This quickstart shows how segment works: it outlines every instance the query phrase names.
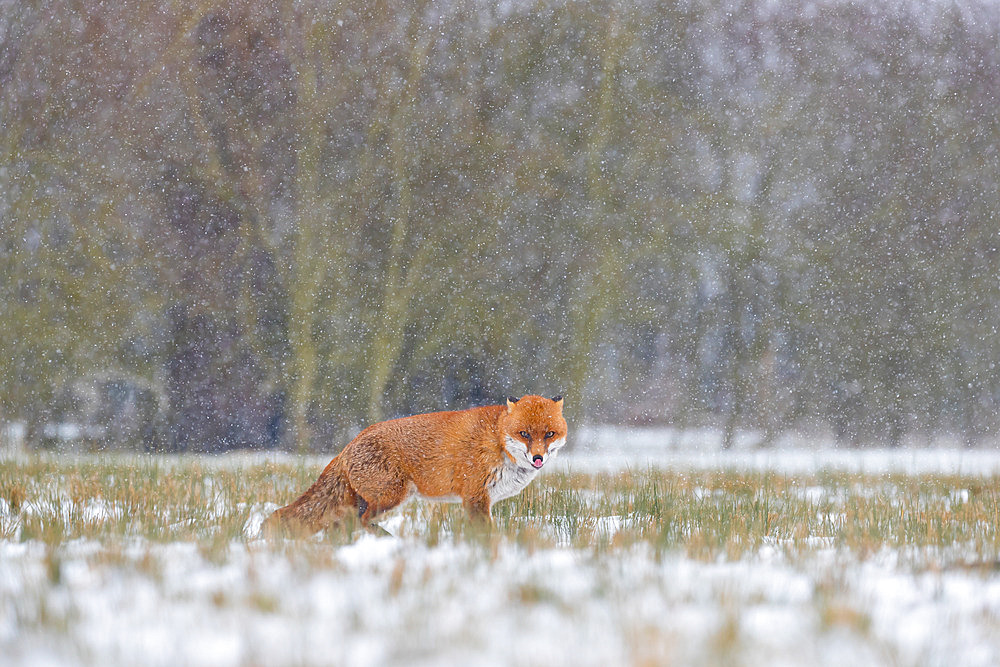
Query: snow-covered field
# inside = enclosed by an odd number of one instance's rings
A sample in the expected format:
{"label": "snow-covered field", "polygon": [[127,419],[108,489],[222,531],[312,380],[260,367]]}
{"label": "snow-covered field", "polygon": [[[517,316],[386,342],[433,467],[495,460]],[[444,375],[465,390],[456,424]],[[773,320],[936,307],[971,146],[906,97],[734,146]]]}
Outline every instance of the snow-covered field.
{"label": "snow-covered field", "polygon": [[[292,465],[294,457],[254,456],[172,460],[157,485],[184,474],[197,481],[180,497],[215,499],[219,515],[238,522],[236,534],[214,539],[212,531],[188,527],[213,515],[171,518],[162,532],[130,528],[129,513],[141,514],[141,502],[99,480],[93,493],[83,482],[100,474],[101,458],[76,460],[68,470],[32,468],[29,457],[0,459],[0,568],[0,665],[630,665],[672,664],[991,665],[1000,663],[1000,573],[997,546],[999,452],[950,449],[851,452],[793,447],[719,454],[641,432],[605,431],[585,434],[577,451],[554,462],[524,505],[513,504],[501,534],[486,538],[455,534],[454,523],[435,521],[438,510],[416,505],[384,522],[394,537],[357,536],[344,545],[327,539],[273,544],[255,538],[260,521],[274,505],[259,497],[240,504],[221,490],[212,470],[248,471],[267,476],[271,466]],[[590,528],[569,536],[552,527],[560,520],[528,509],[562,497],[593,499],[588,508],[609,507],[610,484],[628,468],[642,481],[658,474],[648,467],[664,466],[673,500],[688,498],[701,512],[688,515],[686,506],[640,518],[639,504],[659,501],[640,494],[612,514],[592,516]],[[763,504],[764,528],[731,531],[728,544],[716,548],[699,542],[715,528],[714,507],[722,525]],[[666,549],[653,543],[639,528],[661,520],[690,523]],[[951,522],[965,526],[962,540],[939,543],[921,536],[922,522],[947,535]],[[29,523],[33,515],[65,523],[55,535]],[[781,524],[783,512],[802,514],[809,529]],[[312,475],[325,460],[311,458],[302,475]],[[127,485],[119,469],[108,477]],[[17,475],[35,476],[22,486]]]}

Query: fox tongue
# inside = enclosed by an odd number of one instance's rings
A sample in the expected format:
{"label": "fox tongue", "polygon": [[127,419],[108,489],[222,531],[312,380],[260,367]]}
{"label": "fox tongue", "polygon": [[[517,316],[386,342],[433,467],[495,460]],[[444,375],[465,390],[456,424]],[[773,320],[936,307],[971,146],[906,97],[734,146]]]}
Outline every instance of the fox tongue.
{"label": "fox tongue", "polygon": [[541,468],[543,464],[543,460],[541,456],[537,456],[533,458],[532,465],[536,468]]}

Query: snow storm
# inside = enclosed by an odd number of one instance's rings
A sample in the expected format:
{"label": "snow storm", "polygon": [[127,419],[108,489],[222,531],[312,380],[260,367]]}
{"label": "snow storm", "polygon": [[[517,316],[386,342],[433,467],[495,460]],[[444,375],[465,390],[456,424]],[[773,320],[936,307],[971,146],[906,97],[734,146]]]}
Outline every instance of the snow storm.
{"label": "snow storm", "polygon": [[[0,1],[0,662],[4,665],[994,665],[1000,663],[1000,60],[1000,5],[986,0],[365,0],[211,0],[199,3]],[[469,520],[461,505],[414,501],[377,520],[386,535],[349,527],[297,539],[261,536],[262,521],[308,487],[335,454],[366,426],[406,415],[495,405],[524,394],[563,398],[569,435],[558,459],[537,458],[529,486],[492,506],[493,528]]]}

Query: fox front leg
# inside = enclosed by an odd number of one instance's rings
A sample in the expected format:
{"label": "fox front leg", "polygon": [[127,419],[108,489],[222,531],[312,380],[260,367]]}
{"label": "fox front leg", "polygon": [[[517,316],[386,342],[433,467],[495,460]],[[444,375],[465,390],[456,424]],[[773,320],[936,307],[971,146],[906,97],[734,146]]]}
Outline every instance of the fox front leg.
{"label": "fox front leg", "polygon": [[483,493],[483,495],[465,499],[463,505],[470,519],[477,523],[480,523],[490,527],[494,526],[491,511],[491,503],[489,497]]}

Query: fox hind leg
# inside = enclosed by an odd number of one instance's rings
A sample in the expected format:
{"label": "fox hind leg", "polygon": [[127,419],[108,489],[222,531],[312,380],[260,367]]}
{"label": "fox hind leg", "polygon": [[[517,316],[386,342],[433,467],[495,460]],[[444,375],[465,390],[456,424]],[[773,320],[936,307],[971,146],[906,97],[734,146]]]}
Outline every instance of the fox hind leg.
{"label": "fox hind leg", "polygon": [[380,534],[389,534],[374,523],[378,516],[400,505],[409,495],[408,484],[401,480],[389,484],[369,485],[362,489],[357,490],[358,496],[358,516],[361,523],[367,530]]}
{"label": "fox hind leg", "polygon": [[363,519],[369,507],[369,503],[365,499],[358,495],[357,508],[357,520],[362,523],[365,529],[368,531],[381,536],[387,536],[391,534],[380,526],[370,522],[366,524]]}

